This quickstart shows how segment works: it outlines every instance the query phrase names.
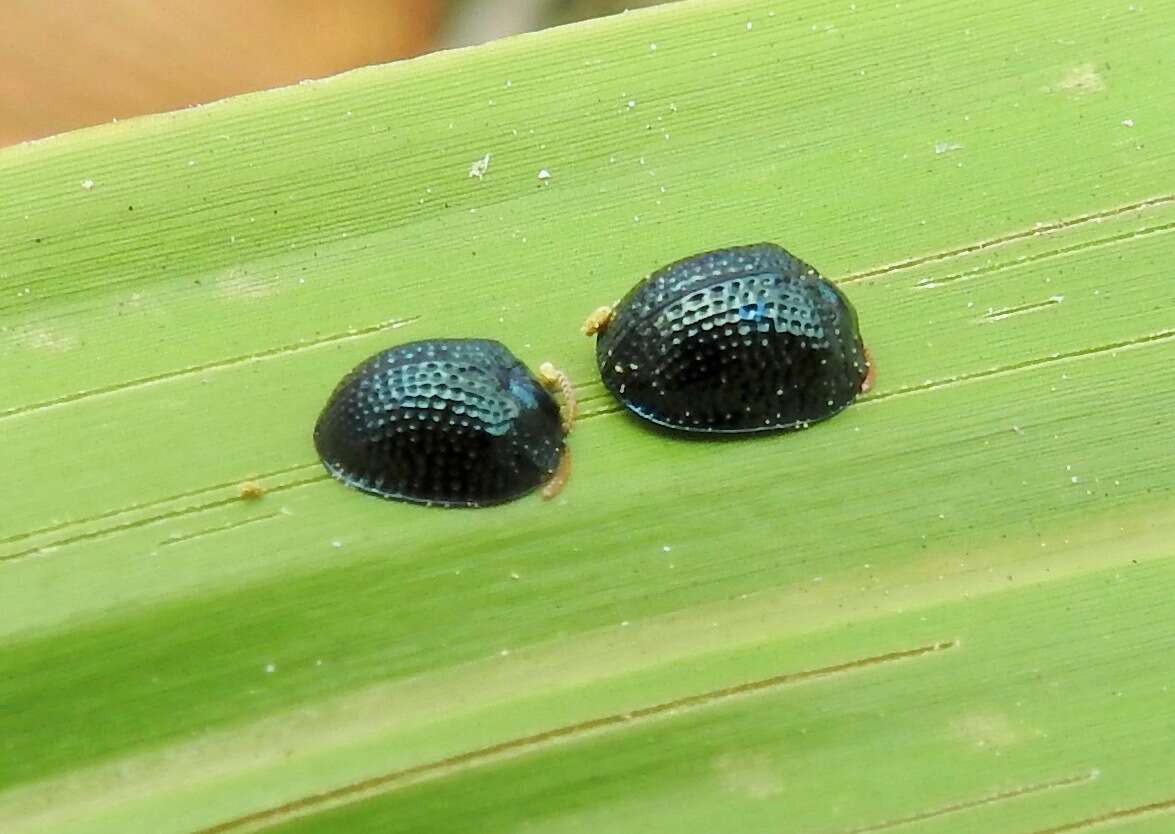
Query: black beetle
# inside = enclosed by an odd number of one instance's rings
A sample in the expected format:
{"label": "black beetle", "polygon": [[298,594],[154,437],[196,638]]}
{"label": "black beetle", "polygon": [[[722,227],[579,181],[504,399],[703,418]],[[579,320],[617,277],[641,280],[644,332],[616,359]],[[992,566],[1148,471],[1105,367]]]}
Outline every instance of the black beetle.
{"label": "black beetle", "polygon": [[636,285],[614,308],[600,307],[583,325],[585,335],[597,334],[596,358],[604,385],[630,412],[661,426],[689,433],[741,433],[800,428],[838,413],[873,384],[872,363],[858,333],[857,314],[845,296],[807,264],[773,243],[719,249],[690,257],[661,268]]}
{"label": "black beetle", "polygon": [[[351,487],[382,497],[440,506],[476,507],[506,502],[545,483],[544,497],[552,497],[565,483],[569,461],[564,441],[574,419],[575,401],[568,379],[547,362],[540,368],[541,382],[500,342],[476,339],[440,339],[405,343],[370,357],[353,369],[335,388],[314,427],[314,444],[329,474]],[[563,412],[544,386],[561,388],[565,399]]]}

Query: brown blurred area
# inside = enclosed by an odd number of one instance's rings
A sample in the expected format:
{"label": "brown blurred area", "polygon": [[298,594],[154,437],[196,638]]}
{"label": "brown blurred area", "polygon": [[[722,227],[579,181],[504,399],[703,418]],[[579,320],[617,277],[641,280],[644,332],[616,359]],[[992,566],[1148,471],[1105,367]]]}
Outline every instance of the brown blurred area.
{"label": "brown blurred area", "polygon": [[138,0],[5,0],[0,28],[0,145],[139,114],[170,110],[239,93],[336,73],[354,67],[412,55],[428,48],[442,17],[438,0]]}
{"label": "brown blurred area", "polygon": [[433,49],[464,45],[652,3],[657,0],[312,0],[0,0],[0,146],[116,119],[169,110],[411,56]]}

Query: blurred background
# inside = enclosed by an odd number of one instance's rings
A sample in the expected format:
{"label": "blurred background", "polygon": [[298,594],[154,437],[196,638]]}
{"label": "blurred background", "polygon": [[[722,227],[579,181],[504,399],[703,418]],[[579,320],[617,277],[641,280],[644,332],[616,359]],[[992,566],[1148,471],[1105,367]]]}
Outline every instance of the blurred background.
{"label": "blurred background", "polygon": [[3,22],[0,26],[0,146],[116,119],[176,109],[241,93],[331,75],[351,68],[396,60],[435,50],[478,43],[509,35],[653,4],[653,0],[243,0],[2,0]]}

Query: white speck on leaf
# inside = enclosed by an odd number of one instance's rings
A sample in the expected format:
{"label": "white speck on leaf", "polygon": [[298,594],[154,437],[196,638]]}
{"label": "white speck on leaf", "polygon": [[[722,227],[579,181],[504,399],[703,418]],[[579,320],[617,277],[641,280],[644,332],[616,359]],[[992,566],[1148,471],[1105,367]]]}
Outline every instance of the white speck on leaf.
{"label": "white speck on leaf", "polygon": [[1122,120],[1121,125],[1128,127],[1134,127],[1134,120],[1130,118]]}
{"label": "white speck on leaf", "polygon": [[538,179],[545,182],[551,178],[551,174],[548,170],[544,168],[539,171],[537,175]]}
{"label": "white speck on leaf", "polygon": [[483,157],[473,162],[469,169],[469,177],[475,177],[481,180],[487,172],[491,159],[491,153],[486,153]]}
{"label": "white speck on leaf", "polygon": [[1073,68],[1061,78],[1053,84],[1044,86],[1041,91],[1048,93],[1064,92],[1072,94],[1084,94],[1100,92],[1106,90],[1106,83],[1097,66],[1091,63],[1086,63]]}
{"label": "white speck on leaf", "polygon": [[265,666],[265,672],[271,674],[276,671],[276,664],[270,663]]}
{"label": "white speck on leaf", "polygon": [[95,184],[92,179],[86,178],[88,179],[83,179],[80,183],[81,189],[88,191],[92,190]]}

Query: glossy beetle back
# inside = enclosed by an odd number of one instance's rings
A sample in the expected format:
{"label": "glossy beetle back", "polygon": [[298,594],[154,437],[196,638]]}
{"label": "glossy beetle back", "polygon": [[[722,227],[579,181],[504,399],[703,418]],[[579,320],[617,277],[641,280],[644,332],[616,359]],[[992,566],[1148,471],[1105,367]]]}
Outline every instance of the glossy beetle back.
{"label": "glossy beetle back", "polygon": [[869,366],[858,332],[856,313],[844,295],[811,267],[775,244],[759,244],[713,251],[679,261],[653,273],[622,298],[598,337],[596,355],[604,385],[632,412],[662,426],[690,432],[740,433],[801,427],[831,416],[851,403],[864,384]]}
{"label": "glossy beetle back", "polygon": [[397,346],[372,357],[357,366],[335,388],[313,430],[315,446],[328,472],[348,485],[379,496],[435,505],[472,507],[504,502],[530,491],[554,474],[564,450],[559,408],[548,392],[504,346],[494,340],[424,340]]}

